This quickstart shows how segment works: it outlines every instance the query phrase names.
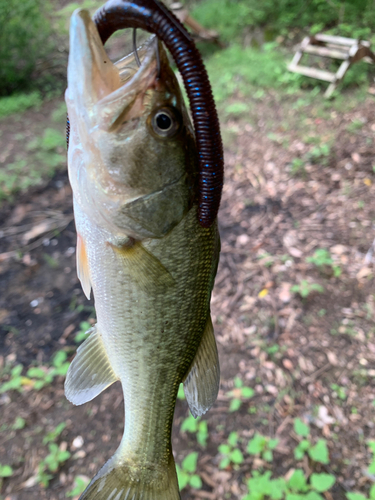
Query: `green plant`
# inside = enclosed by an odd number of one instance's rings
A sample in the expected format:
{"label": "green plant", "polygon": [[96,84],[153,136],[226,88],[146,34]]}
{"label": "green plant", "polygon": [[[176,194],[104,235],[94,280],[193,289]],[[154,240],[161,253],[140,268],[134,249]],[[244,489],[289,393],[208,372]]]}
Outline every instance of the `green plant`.
{"label": "green plant", "polygon": [[262,435],[257,432],[254,437],[249,441],[247,448],[247,452],[251,455],[261,455],[262,459],[268,462],[272,462],[273,458],[273,451],[276,447],[279,441],[278,439],[273,439]]}
{"label": "green plant", "polygon": [[85,476],[76,476],[74,479],[74,488],[68,492],[66,493],[66,497],[75,497],[81,495],[90,482]]}
{"label": "green plant", "polygon": [[60,467],[65,461],[69,459],[71,455],[69,451],[62,449],[55,443],[50,443],[48,446],[49,450],[49,454],[39,463],[38,468],[38,473],[37,475],[38,481],[43,487],[47,487],[49,483],[50,479],[52,479],[53,475],[49,474],[49,472],[56,473]]}
{"label": "green plant", "polygon": [[301,419],[297,418],[294,421],[294,430],[297,435],[302,438],[297,446],[294,450],[294,455],[296,460],[301,460],[304,456],[307,453],[313,461],[325,464],[329,464],[329,455],[327,445],[325,440],[323,439],[318,440],[314,446],[308,438],[310,434],[310,429],[308,425],[304,423]]}
{"label": "green plant", "polygon": [[12,430],[19,430],[23,429],[26,425],[26,420],[21,417],[17,416],[12,426],[11,427]]}
{"label": "green plant", "polygon": [[300,283],[292,286],[291,289],[292,292],[297,293],[303,298],[307,298],[312,292],[324,293],[324,287],[319,284],[315,283],[311,283],[306,280],[302,279]]}
{"label": "green plant", "polygon": [[225,114],[229,116],[240,117],[249,113],[250,108],[249,105],[243,102],[235,102],[230,104],[225,107]]}
{"label": "green plant", "polygon": [[27,109],[33,107],[40,107],[42,103],[42,100],[39,92],[36,91],[31,93],[25,94],[14,94],[10,96],[0,98],[0,118],[3,118],[13,114],[19,113],[23,113]]}
{"label": "green plant", "polygon": [[27,372],[27,376],[31,379],[33,379],[33,385],[34,389],[39,390],[45,386],[50,384],[56,376],[65,376],[68,370],[70,363],[66,361],[68,355],[63,351],[57,351],[53,359],[52,363],[52,367],[48,368],[44,367],[34,367],[30,368]]}
{"label": "green plant", "polygon": [[183,385],[183,383],[181,383],[178,390],[177,398],[181,400],[185,400],[186,399],[185,396]]}
{"label": "green plant", "polygon": [[296,460],[302,460],[306,452],[314,462],[325,464],[329,464],[329,457],[327,445],[325,440],[321,439],[313,446],[309,439],[304,439],[299,442],[298,446],[294,450],[294,455]]}
{"label": "green plant", "polygon": [[55,429],[48,433],[46,435],[43,439],[43,444],[48,444],[48,443],[56,441],[57,439],[65,428],[66,427],[66,423],[63,422],[59,424]]}
{"label": "green plant", "polygon": [[346,130],[350,133],[354,133],[361,129],[363,127],[364,123],[362,120],[355,119],[351,121],[351,122],[346,128]]}
{"label": "green plant", "polygon": [[320,271],[324,271],[327,267],[332,268],[333,274],[335,277],[339,277],[341,275],[342,271],[340,267],[334,264],[333,260],[329,251],[325,249],[317,249],[311,257],[307,257],[305,262],[311,263],[318,267]]}
{"label": "green plant", "polygon": [[227,468],[231,463],[236,464],[241,464],[244,459],[243,455],[240,449],[237,448],[238,440],[238,436],[237,432],[231,432],[228,437],[227,444],[221,444],[218,448],[218,450],[222,456],[222,458],[219,464],[219,468],[222,469]]}
{"label": "green plant", "polygon": [[290,171],[293,176],[297,176],[300,175],[304,176],[306,175],[305,162],[303,159],[297,157],[292,160],[290,167]]}
{"label": "green plant", "polygon": [[83,322],[81,322],[79,326],[80,328],[80,330],[76,335],[74,339],[74,340],[76,343],[80,343],[84,340],[86,339],[90,329],[92,328],[92,326],[89,322],[85,321]]}
{"label": "green plant", "polygon": [[36,390],[40,390],[45,386],[50,384],[56,376],[65,376],[69,367],[70,363],[66,361],[68,355],[63,351],[57,351],[54,356],[51,367],[32,367],[28,369],[26,376],[22,376],[23,366],[22,364],[17,365],[10,370],[9,380],[0,386],[0,393],[1,393],[11,390],[17,390],[21,393],[24,386],[28,386]]}
{"label": "green plant", "polygon": [[191,414],[182,423],[181,428],[181,432],[188,432],[196,434],[197,441],[201,446],[205,448],[207,444],[208,432],[207,421],[203,420],[200,420],[200,418],[195,419]]}
{"label": "green plant", "polygon": [[0,478],[11,477],[13,473],[13,471],[12,467],[8,465],[4,465],[0,464]]}
{"label": "green plant", "polygon": [[346,400],[347,396],[346,388],[338,385],[339,384],[331,384],[331,388],[339,399],[343,401]]}
{"label": "green plant", "polygon": [[198,452],[192,452],[185,457],[181,464],[181,468],[177,463],[176,467],[178,479],[179,486],[180,490],[184,489],[186,486],[190,485],[192,488],[199,489],[202,487],[202,482],[200,476],[196,472],[198,456]]}
{"label": "green plant", "polygon": [[[7,465],[2,465],[0,462],[0,491],[1,491],[3,480],[4,478],[11,477],[13,474],[13,470],[11,466]],[[1,499],[1,494],[0,497]]]}
{"label": "green plant", "polygon": [[366,496],[362,494],[355,492],[346,493],[346,498],[349,500],[375,500],[375,485],[372,485],[369,492],[369,497]]}
{"label": "green plant", "polygon": [[[40,80],[41,66],[42,60],[46,64],[51,52],[56,46],[53,40],[50,18],[51,4],[46,0],[25,0],[21,2],[17,0],[8,0],[0,3],[0,59],[2,63],[0,67],[0,95],[7,95],[19,89],[31,87],[31,82]],[[36,67],[40,71],[35,71]]]}
{"label": "green plant", "polygon": [[3,383],[0,387],[0,393],[2,393],[11,390],[18,390],[20,393],[21,391],[25,381],[25,377],[21,377],[23,376],[21,374],[23,369],[23,365],[19,364],[12,368],[10,374],[10,378],[7,382]]}
{"label": "green plant", "polygon": [[235,377],[234,382],[234,389],[230,391],[226,394],[231,399],[229,409],[230,413],[236,411],[241,407],[243,400],[248,400],[252,398],[254,394],[254,389],[244,386],[242,381],[239,377]]}
{"label": "green plant", "polygon": [[252,476],[247,483],[249,492],[242,500],[262,500],[266,499],[277,500],[324,500],[320,494],[329,490],[334,484],[336,480],[334,476],[330,474],[320,473],[322,474],[313,473],[310,477],[310,482],[308,483],[302,469],[296,469],[288,481],[283,478],[272,479],[270,470],[262,474],[257,471],[253,471]]}
{"label": "green plant", "polygon": [[307,155],[307,159],[312,163],[316,164],[320,163],[324,165],[327,165],[331,153],[331,149],[329,144],[320,144],[322,145],[317,145],[312,148]]}

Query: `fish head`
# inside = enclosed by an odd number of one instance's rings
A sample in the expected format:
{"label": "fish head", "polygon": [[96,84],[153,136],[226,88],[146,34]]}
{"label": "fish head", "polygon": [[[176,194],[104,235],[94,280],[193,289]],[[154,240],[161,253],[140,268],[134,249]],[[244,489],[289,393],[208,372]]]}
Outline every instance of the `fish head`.
{"label": "fish head", "polygon": [[77,10],[72,17],[70,31],[70,48],[66,97],[70,124],[70,135],[68,155],[68,170],[75,200],[86,215],[98,224],[120,235],[131,236],[135,238],[162,237],[180,222],[192,205],[196,197],[197,175],[197,153],[193,131],[176,76],[171,68],[167,55],[160,41],[154,35],[137,51],[140,61],[139,68],[134,52],[116,63],[112,63],[104,49],[95,25],[86,10]]}

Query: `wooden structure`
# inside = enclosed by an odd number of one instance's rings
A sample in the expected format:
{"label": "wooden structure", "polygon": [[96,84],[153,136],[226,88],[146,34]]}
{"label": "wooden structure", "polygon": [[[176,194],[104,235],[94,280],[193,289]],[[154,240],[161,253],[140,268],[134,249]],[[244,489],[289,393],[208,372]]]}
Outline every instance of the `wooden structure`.
{"label": "wooden structure", "polygon": [[[298,49],[292,61],[288,67],[289,71],[295,72],[313,78],[329,82],[331,82],[324,95],[327,98],[331,96],[336,87],[343,78],[346,72],[352,64],[362,59],[366,62],[372,63],[375,62],[375,56],[370,49],[370,43],[367,41],[362,41],[343,37],[320,34],[313,36],[305,37]],[[298,65],[304,54],[310,54],[323,57],[341,60],[343,61],[336,73],[311,67]]]}
{"label": "wooden structure", "polygon": [[178,19],[184,24],[189,27],[194,36],[198,39],[202,41],[210,41],[215,43],[222,47],[222,44],[219,39],[219,35],[216,31],[208,30],[202,26],[191,16],[186,8],[179,2],[173,2],[169,5],[171,9]]}

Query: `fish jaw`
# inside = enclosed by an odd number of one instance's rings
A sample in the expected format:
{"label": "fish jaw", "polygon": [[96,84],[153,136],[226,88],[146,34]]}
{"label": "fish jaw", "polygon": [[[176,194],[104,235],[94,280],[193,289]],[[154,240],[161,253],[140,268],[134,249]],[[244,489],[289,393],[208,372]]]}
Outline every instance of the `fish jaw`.
{"label": "fish jaw", "polygon": [[[133,54],[114,64],[109,59],[100,40],[97,30],[87,11],[79,10],[72,15],[70,34],[71,48],[68,69],[68,84],[66,99],[71,127],[68,155],[69,176],[76,202],[99,226],[111,228],[112,232],[140,239],[151,237],[162,237],[181,221],[196,197],[197,169],[197,153],[192,129],[178,84],[162,45],[154,36],[139,51],[142,67],[136,68]],[[154,128],[154,115],[161,110],[168,109],[176,125],[176,133],[170,137],[156,135]],[[165,206],[162,214],[150,220],[149,213],[156,213],[161,199]],[[160,57],[160,78],[158,72],[157,49]]]}

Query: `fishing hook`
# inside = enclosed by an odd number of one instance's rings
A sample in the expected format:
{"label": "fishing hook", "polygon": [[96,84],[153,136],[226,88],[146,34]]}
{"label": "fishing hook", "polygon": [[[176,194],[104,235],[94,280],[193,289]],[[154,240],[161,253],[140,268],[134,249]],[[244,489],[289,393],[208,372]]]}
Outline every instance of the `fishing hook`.
{"label": "fishing hook", "polygon": [[[133,50],[138,67],[142,66],[141,65],[141,62],[138,55],[136,39],[136,28],[133,28]],[[156,50],[157,70],[157,79],[160,79],[161,67],[160,54],[159,47],[159,43],[157,43]]]}

